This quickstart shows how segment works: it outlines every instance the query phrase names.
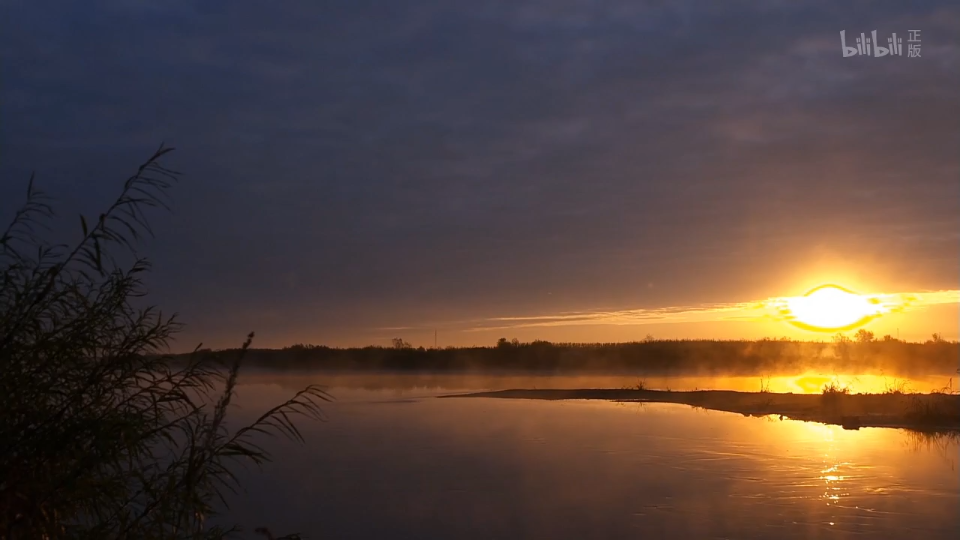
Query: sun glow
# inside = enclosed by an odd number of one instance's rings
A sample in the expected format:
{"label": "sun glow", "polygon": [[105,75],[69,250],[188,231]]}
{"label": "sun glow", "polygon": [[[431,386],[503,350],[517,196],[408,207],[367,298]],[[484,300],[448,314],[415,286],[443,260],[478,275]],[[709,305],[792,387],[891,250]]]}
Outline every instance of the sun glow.
{"label": "sun glow", "polygon": [[840,286],[831,284],[818,287],[799,297],[785,298],[781,307],[786,321],[800,328],[815,331],[830,331],[847,330],[859,327],[878,317],[890,309],[880,299],[861,295]]}

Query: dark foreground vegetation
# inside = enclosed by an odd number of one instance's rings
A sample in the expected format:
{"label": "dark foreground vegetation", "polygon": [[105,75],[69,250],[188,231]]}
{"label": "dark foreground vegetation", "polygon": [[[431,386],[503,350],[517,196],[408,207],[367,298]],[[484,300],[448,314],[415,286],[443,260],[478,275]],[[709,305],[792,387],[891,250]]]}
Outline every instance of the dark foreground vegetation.
{"label": "dark foreground vegetation", "polygon": [[826,386],[822,394],[789,394],[762,392],[741,392],[714,390],[692,391],[668,391],[637,389],[520,390],[511,390],[466,394],[444,397],[475,397],[554,400],[587,399],[684,404],[699,408],[738,413],[748,416],[778,415],[791,419],[841,425],[849,430],[864,427],[894,427],[925,431],[960,431],[960,395],[947,393],[912,394],[894,391],[877,394],[851,394],[845,388]]}
{"label": "dark foreground vegetation", "polygon": [[[942,340],[937,336],[925,343],[906,342],[888,338],[877,340],[868,332],[860,332],[855,340],[838,334],[827,342],[805,342],[782,339],[769,339],[754,341],[684,340],[649,340],[640,342],[595,344],[555,343],[540,341],[529,343],[501,341],[494,347],[427,349],[409,347],[400,340],[392,347],[336,348],[311,345],[297,345],[280,349],[253,349],[248,352],[248,364],[267,369],[390,370],[515,370],[558,372],[631,372],[655,375],[686,374],[741,375],[747,376],[819,369],[824,372],[861,373],[884,372],[905,376],[927,374],[953,374],[960,358],[960,343]],[[215,356],[230,357],[236,350],[212,351]]]}
{"label": "dark foreground vegetation", "polygon": [[175,319],[145,305],[141,277],[149,265],[134,253],[135,244],[149,229],[144,209],[163,205],[162,196],[176,176],[159,162],[167,150],[161,149],[125,183],[118,199],[96,219],[79,218],[79,240],[71,245],[50,245],[36,234],[53,213],[47,197],[30,182],[25,203],[0,236],[0,539],[51,539],[220,539],[234,529],[210,525],[210,518],[224,507],[224,494],[239,487],[231,468],[240,462],[259,464],[269,459],[261,435],[276,433],[303,440],[293,420],[299,415],[320,418],[319,403],[330,397],[313,385],[265,413],[254,424],[229,430],[226,421],[242,360],[253,334],[239,350],[215,356],[198,352],[176,359],[165,354],[167,341],[181,327]]}

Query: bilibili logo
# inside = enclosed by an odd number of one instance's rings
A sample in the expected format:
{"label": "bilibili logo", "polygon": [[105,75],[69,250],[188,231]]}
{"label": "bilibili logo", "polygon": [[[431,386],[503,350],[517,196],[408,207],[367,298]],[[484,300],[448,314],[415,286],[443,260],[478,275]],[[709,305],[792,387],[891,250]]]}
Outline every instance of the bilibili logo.
{"label": "bilibili logo", "polygon": [[[853,38],[853,45],[848,45],[846,31],[840,31],[842,57],[861,56],[871,56],[875,57],[892,56],[903,56],[903,38],[896,33],[892,33],[886,40],[886,47],[880,44],[877,30],[873,30],[869,35],[862,33],[857,37]],[[920,30],[908,30],[907,51],[907,58],[921,58],[921,45]]]}

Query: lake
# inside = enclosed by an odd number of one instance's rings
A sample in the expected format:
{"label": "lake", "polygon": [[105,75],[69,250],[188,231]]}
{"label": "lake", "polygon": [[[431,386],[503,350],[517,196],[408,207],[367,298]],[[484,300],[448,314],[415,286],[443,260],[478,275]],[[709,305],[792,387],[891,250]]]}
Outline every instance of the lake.
{"label": "lake", "polygon": [[[276,460],[263,468],[240,471],[246,491],[232,498],[228,518],[248,530],[265,525],[279,535],[298,531],[306,539],[415,538],[419,539],[486,538],[540,539],[629,538],[954,538],[960,530],[960,481],[957,438],[886,429],[844,430],[840,427],[772,418],[757,418],[668,404],[482,399],[437,399],[435,395],[507,388],[628,387],[637,377],[559,377],[373,374],[301,375],[260,373],[244,377],[239,388],[237,419],[246,419],[283,400],[304,384],[327,381],[336,401],[325,406],[326,423],[301,422],[307,445],[276,439],[268,442]],[[720,379],[658,381],[680,389],[725,387]],[[911,385],[948,383],[916,380]]]}

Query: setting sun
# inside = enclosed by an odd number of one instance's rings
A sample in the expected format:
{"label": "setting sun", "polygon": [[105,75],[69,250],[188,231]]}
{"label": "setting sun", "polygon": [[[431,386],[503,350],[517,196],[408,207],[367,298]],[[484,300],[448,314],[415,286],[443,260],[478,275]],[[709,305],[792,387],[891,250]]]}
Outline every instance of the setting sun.
{"label": "setting sun", "polygon": [[847,330],[861,326],[883,313],[884,308],[879,299],[863,296],[847,289],[836,285],[823,285],[810,291],[804,296],[785,299],[785,309],[787,316],[787,322],[804,329],[816,331],[826,331]]}

